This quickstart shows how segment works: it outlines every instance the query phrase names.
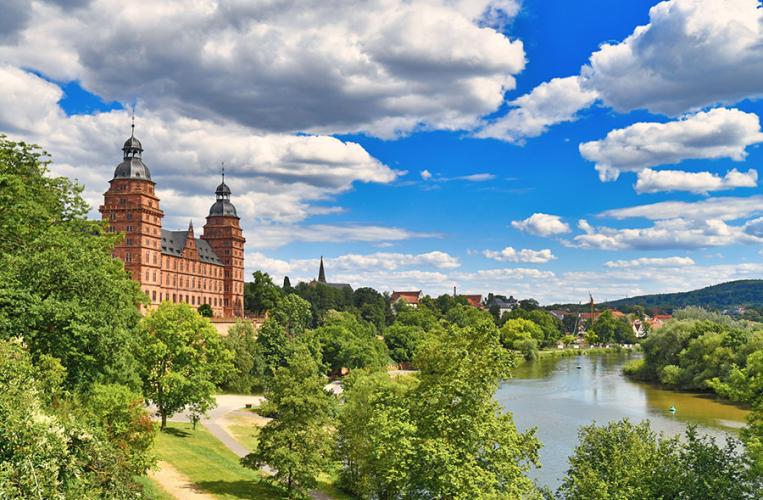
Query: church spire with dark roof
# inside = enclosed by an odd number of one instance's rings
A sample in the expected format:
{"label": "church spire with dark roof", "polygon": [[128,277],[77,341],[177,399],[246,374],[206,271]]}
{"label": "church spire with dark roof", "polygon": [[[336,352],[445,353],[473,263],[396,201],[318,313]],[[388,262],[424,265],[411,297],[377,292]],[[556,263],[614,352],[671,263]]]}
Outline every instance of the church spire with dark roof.
{"label": "church spire with dark roof", "polygon": [[318,281],[320,283],[326,283],[325,269],[324,268],[323,258],[321,255],[320,263]]}

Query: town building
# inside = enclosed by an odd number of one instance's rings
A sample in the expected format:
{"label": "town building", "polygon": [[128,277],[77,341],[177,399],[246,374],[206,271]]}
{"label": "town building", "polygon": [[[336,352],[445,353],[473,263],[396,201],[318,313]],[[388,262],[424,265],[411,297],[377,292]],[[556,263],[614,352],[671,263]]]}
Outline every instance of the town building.
{"label": "town building", "polygon": [[417,308],[420,302],[422,294],[421,289],[416,291],[393,291],[390,297],[390,302],[393,306],[398,303],[403,303],[414,308]]}
{"label": "town building", "polygon": [[134,134],[134,122],[131,135],[123,146],[123,160],[116,168],[108,190],[104,195],[104,203],[99,210],[112,232],[121,232],[125,237],[115,246],[114,255],[124,262],[126,270],[148,296],[151,309],[165,301],[190,304],[195,307],[208,303],[216,317],[244,316],[244,239],[235,207],[230,201],[231,191],[224,178],[215,191],[216,199],[209,211],[201,236],[196,238],[192,222],[186,230],[172,231],[162,228],[163,213],[149,169],[142,160],[143,147]]}

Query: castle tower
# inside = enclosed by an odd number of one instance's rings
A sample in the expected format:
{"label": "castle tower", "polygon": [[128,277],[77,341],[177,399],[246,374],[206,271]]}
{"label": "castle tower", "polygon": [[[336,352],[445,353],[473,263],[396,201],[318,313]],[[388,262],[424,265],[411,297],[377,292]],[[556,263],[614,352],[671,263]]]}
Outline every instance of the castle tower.
{"label": "castle tower", "polygon": [[125,268],[133,278],[141,283],[141,287],[148,295],[153,305],[160,304],[162,278],[161,231],[163,213],[159,206],[159,200],[155,194],[155,184],[151,179],[149,168],[142,161],[143,146],[134,135],[134,118],[131,135],[123,145],[123,160],[116,168],[108,190],[104,195],[104,203],[99,209],[103,219],[108,221],[110,231],[124,233],[124,239],[114,248],[114,255],[124,262]]}
{"label": "castle tower", "polygon": [[224,316],[243,316],[244,308],[244,245],[245,241],[235,207],[230,201],[231,191],[224,180],[224,168],[222,174],[222,182],[216,189],[216,201],[211,207],[204,226],[202,238],[208,242],[224,266],[224,296],[223,300]]}

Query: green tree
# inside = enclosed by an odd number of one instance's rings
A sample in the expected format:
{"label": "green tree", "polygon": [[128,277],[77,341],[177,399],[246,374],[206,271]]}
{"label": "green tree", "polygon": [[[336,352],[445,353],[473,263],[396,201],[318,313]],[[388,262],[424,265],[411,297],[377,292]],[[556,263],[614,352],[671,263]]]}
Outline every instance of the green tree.
{"label": "green tree", "polygon": [[426,333],[422,327],[414,325],[407,325],[400,323],[395,323],[384,330],[384,340],[388,348],[391,358],[398,363],[411,363],[414,357],[417,348],[424,338]]}
{"label": "green tree", "polygon": [[283,294],[282,290],[274,284],[271,277],[266,273],[258,270],[253,273],[254,282],[245,283],[244,292],[244,301],[246,310],[258,315],[261,315],[275,308]]}
{"label": "green tree", "polygon": [[[55,369],[51,379],[45,380],[51,373],[34,366],[30,355],[19,339],[0,340],[0,463],[0,498],[38,498],[53,499],[80,498],[135,498],[139,488],[133,481],[133,472],[142,469],[143,461],[130,453],[141,447],[134,447],[136,440],[130,438],[127,450],[118,448],[121,441],[115,434],[108,435],[104,429],[82,417],[83,411],[76,401],[41,396],[43,389],[61,393],[61,388],[55,385],[55,380],[61,380]],[[54,399],[63,403],[56,409],[45,402]]]}
{"label": "green tree", "polygon": [[312,337],[316,339],[320,346],[323,362],[331,372],[338,373],[342,368],[355,369],[359,368],[380,369],[384,368],[389,362],[389,354],[385,343],[377,337],[374,326],[359,319],[351,313],[345,312],[329,311],[326,316],[324,324],[312,332]]}
{"label": "green tree", "polygon": [[256,341],[264,361],[263,372],[265,376],[270,376],[277,366],[283,366],[290,351],[290,341],[303,336],[312,320],[311,306],[307,301],[295,294],[289,294],[282,299],[265,322],[258,332]]}
{"label": "green tree", "polygon": [[85,395],[84,410],[85,418],[104,429],[109,440],[120,454],[120,465],[133,475],[143,475],[156,463],[156,458],[153,452],[153,447],[155,435],[155,426],[145,409],[142,395],[127,387],[115,384],[103,385],[98,384],[92,387],[89,393]]}
{"label": "green tree", "polygon": [[534,322],[527,319],[518,318],[507,320],[501,328],[501,342],[506,348],[518,351],[522,354],[525,359],[530,360],[535,359],[538,354],[538,348],[544,337],[542,329]]}
{"label": "green tree", "polygon": [[161,428],[165,429],[167,418],[191,404],[208,408],[214,404],[213,393],[217,384],[225,380],[227,372],[233,369],[231,362],[232,354],[225,348],[219,335],[208,319],[201,317],[192,307],[185,304],[163,303],[143,319],[140,325],[141,347],[139,354],[142,368],[143,392],[146,400],[154,404],[161,419]]}
{"label": "green tree", "polygon": [[45,355],[56,357],[65,368],[68,386],[86,386],[96,382],[116,382],[138,387],[137,369],[133,354],[136,349],[134,331],[140,317],[137,306],[147,300],[137,284],[129,278],[120,261],[112,257],[113,246],[120,236],[105,232],[103,223],[86,221],[88,206],[80,195],[82,188],[65,178],[49,176],[47,159],[37,147],[9,141],[0,135],[0,228],[0,339],[22,334],[35,361]]}
{"label": "green tree", "polygon": [[590,328],[597,336],[600,342],[607,343],[635,343],[636,338],[629,321],[624,317],[617,318],[611,311],[607,310],[602,313],[592,324]]}
{"label": "green tree", "polygon": [[331,436],[327,428],[335,401],[332,396],[322,389],[326,378],[319,373],[319,366],[305,345],[297,341],[284,366],[278,367],[268,385],[266,392],[268,411],[276,416],[260,430],[258,448],[242,459],[242,464],[255,469],[267,465],[274,470],[274,479],[285,487],[289,497],[304,496],[317,485],[317,476],[326,470],[330,456]]}
{"label": "green tree", "polygon": [[415,437],[417,428],[411,418],[409,394],[417,379],[407,376],[393,381],[386,373],[378,372],[371,374],[351,375],[345,384],[344,403],[341,410],[337,435],[337,454],[343,466],[340,475],[340,481],[344,488],[361,498],[395,499],[403,497],[411,491],[410,472],[416,459]]}
{"label": "green tree", "polygon": [[415,447],[416,457],[411,473],[412,491],[435,498],[481,498],[488,497],[519,498],[534,492],[533,483],[525,474],[537,461],[537,451],[540,445],[532,430],[521,434],[517,431],[510,413],[504,412],[493,397],[501,380],[509,377],[515,358],[500,345],[498,331],[490,316],[486,315],[475,323],[462,327],[450,325],[446,331],[428,337],[418,349],[415,359],[419,372],[420,383],[411,393],[411,414],[417,430]]}
{"label": "green tree", "polygon": [[207,305],[206,303],[201,305],[197,308],[197,312],[203,317],[209,318],[213,317],[213,312],[212,308],[208,303]]}
{"label": "green tree", "polygon": [[233,353],[233,369],[229,374],[224,388],[234,392],[247,394],[261,388],[265,371],[265,359],[261,346],[257,341],[257,335],[251,321],[238,321],[230,329],[227,336],[223,337],[223,342],[228,350]]}
{"label": "green tree", "polygon": [[762,492],[760,479],[747,465],[747,457],[738,451],[739,443],[730,437],[724,447],[718,446],[713,439],[699,436],[694,428],[690,427],[681,441],[678,437],[670,438],[653,432],[648,422],[633,425],[627,419],[601,427],[592,425],[580,428],[579,443],[570,459],[570,465],[558,493],[561,498],[574,499],[605,499],[684,498],[688,499],[703,498],[744,499],[758,498]]}

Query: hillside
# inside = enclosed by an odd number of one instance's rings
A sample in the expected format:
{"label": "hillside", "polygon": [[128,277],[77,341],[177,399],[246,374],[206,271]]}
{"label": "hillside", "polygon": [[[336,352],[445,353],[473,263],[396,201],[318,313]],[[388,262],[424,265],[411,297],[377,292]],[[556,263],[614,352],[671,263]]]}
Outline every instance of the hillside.
{"label": "hillside", "polygon": [[670,310],[690,306],[699,306],[709,309],[725,309],[739,305],[752,306],[763,306],[763,280],[738,280],[724,283],[692,291],[675,293],[646,295],[610,301],[602,305],[615,308],[620,308],[641,305],[648,309],[655,308]]}

